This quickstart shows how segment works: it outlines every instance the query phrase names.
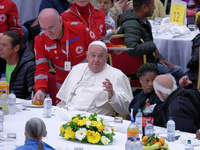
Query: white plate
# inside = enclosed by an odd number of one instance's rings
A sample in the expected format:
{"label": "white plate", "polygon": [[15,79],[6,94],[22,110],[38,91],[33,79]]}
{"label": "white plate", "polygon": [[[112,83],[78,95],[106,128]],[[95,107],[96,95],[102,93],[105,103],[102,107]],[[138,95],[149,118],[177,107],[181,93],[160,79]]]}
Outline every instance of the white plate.
{"label": "white plate", "polygon": [[127,48],[115,47],[110,47],[107,49],[114,50],[120,50],[125,51],[130,50],[135,48]]}
{"label": "white plate", "polygon": [[26,100],[28,101],[23,101],[21,102],[22,106],[27,107],[38,108],[42,108],[44,106],[42,105],[34,105],[32,104],[32,100]]}

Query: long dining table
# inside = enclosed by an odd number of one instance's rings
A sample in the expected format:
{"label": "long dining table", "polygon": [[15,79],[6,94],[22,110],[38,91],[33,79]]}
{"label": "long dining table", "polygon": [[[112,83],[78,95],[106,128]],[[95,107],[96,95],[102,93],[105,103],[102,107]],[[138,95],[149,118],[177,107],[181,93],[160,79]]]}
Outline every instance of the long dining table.
{"label": "long dining table", "polygon": [[[70,141],[63,138],[59,136],[60,130],[60,125],[64,124],[70,120],[72,116],[79,114],[87,114],[84,112],[73,110],[68,110],[54,106],[52,108],[52,118],[43,118],[43,107],[39,107],[31,106],[30,103],[27,105],[25,100],[17,99],[17,103],[16,107],[19,112],[14,115],[5,115],[4,120],[4,128],[3,132],[0,132],[0,150],[12,150],[19,146],[23,145],[25,140],[24,130],[26,121],[33,117],[37,117],[42,119],[45,123],[47,128],[47,136],[42,139],[42,140],[58,150],[74,150],[76,147],[83,148],[83,150],[103,150],[101,149],[110,150],[121,150],[125,149],[125,144],[127,137],[126,130],[131,121],[125,120],[121,126],[125,129],[121,130],[115,127],[119,126],[114,123],[114,118],[112,117],[100,115],[100,117],[104,118],[111,126],[112,124],[115,130],[115,140],[107,146],[102,146],[85,143],[84,144],[77,141]],[[170,142],[166,141],[169,145],[170,150],[184,150],[185,146],[181,140],[177,140],[174,142]],[[176,131],[176,136],[180,135],[180,138],[185,139],[189,138],[190,139],[195,139],[195,134],[188,133],[184,132]],[[155,133],[159,136],[164,137],[166,136],[166,128],[156,127],[154,126]],[[11,139],[7,138],[7,133],[16,133],[16,139]],[[200,148],[199,144],[195,142],[194,150],[199,150]],[[24,104],[25,101],[25,106]]]}

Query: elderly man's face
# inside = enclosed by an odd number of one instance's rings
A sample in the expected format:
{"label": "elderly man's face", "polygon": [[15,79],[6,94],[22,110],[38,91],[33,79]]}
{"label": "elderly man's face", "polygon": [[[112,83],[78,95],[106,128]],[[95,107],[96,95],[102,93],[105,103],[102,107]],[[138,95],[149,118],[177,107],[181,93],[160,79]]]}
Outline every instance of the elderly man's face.
{"label": "elderly man's face", "polygon": [[105,64],[107,61],[108,55],[106,51],[102,46],[98,45],[91,45],[88,51],[87,52],[88,67],[89,67],[91,71],[96,73],[97,72],[101,71],[105,65]]}
{"label": "elderly man's face", "polygon": [[62,21],[61,17],[60,19],[56,18],[56,16],[53,16],[51,17],[50,17],[39,19],[40,24],[41,28],[41,29],[44,33],[47,36],[52,40],[60,40],[60,39],[62,36]]}
{"label": "elderly man's face", "polygon": [[13,49],[15,48],[12,48],[11,41],[11,37],[10,37],[6,35],[2,35],[0,39],[0,54],[1,58],[5,59],[5,60],[9,59],[12,55],[16,55],[14,54],[18,52]]}

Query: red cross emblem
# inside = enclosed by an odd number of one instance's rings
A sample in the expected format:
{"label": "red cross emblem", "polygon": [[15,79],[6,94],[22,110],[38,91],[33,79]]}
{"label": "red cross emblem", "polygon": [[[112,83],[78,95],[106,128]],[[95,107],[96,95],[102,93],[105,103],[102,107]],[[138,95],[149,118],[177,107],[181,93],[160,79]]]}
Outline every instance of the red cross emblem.
{"label": "red cross emblem", "polygon": [[77,54],[81,54],[83,51],[83,47],[81,46],[77,46],[75,50]]}
{"label": "red cross emblem", "polygon": [[5,22],[7,18],[5,14],[0,14],[0,22]]}

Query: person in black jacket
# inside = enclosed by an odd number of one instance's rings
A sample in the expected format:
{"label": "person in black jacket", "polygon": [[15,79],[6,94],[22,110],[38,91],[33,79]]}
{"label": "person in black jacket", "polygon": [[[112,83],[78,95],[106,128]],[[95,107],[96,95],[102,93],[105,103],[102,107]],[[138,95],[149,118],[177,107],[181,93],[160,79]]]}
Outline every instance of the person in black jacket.
{"label": "person in black jacket", "polygon": [[0,71],[1,75],[2,73],[6,75],[6,78],[9,83],[9,90],[14,90],[14,92],[17,98],[28,99],[30,99],[31,92],[28,89],[34,86],[34,77],[35,69],[36,65],[34,57],[34,54],[27,49],[26,48],[20,35],[20,34],[14,31],[7,31],[7,32],[3,34],[0,38],[0,57],[1,57],[0,61],[4,63],[0,63]]}
{"label": "person in black jacket", "polygon": [[183,71],[181,67],[173,64],[165,60],[161,54],[160,54],[158,49],[153,41],[153,39],[150,22],[148,21],[147,17],[151,17],[153,13],[155,8],[154,4],[154,0],[134,0],[133,3],[134,9],[130,9],[123,13],[120,20],[120,24],[121,26],[118,32],[118,34],[124,34],[124,42],[126,46],[134,49],[131,49],[127,51],[128,55],[133,56],[139,56],[146,55],[147,57],[147,62],[157,64],[160,74],[170,73],[176,78],[177,82],[177,84],[180,78],[184,76],[184,75]]}
{"label": "person in black jacket", "polygon": [[[199,54],[200,38],[200,34],[198,34],[192,41],[193,43],[191,57],[192,57],[189,61],[187,65],[188,70],[189,69],[186,73],[186,74],[192,82],[194,82],[198,80],[198,72],[199,68],[198,70],[199,64]],[[200,31],[200,16],[199,16],[196,22],[196,26]]]}
{"label": "person in black jacket", "polygon": [[[175,122],[176,128],[178,130],[194,133],[200,128],[200,118],[199,120],[200,112],[200,94],[193,84],[187,84],[190,82],[187,77],[183,77],[181,80],[189,81],[185,84],[186,83],[180,83],[178,84],[182,85],[177,87],[174,77],[168,74],[164,74],[166,75],[159,75],[154,79],[153,84],[153,85],[155,92],[160,99],[163,103],[157,108],[162,117],[164,125],[166,125],[169,118],[171,116]],[[184,84],[184,88],[182,87]]]}
{"label": "person in black jacket", "polygon": [[129,106],[129,111],[130,113],[132,107],[133,109],[133,117],[135,118],[136,115],[138,111],[138,108],[141,108],[142,112],[145,109],[146,103],[150,103],[152,110],[153,108],[154,120],[154,125],[161,126],[163,126],[162,120],[160,123],[160,117],[161,117],[157,111],[157,106],[158,106],[162,103],[155,93],[153,87],[153,81],[155,77],[159,74],[159,71],[157,67],[154,63],[145,63],[140,67],[138,71],[137,76],[139,79],[142,86],[142,91],[139,93],[135,95]]}

